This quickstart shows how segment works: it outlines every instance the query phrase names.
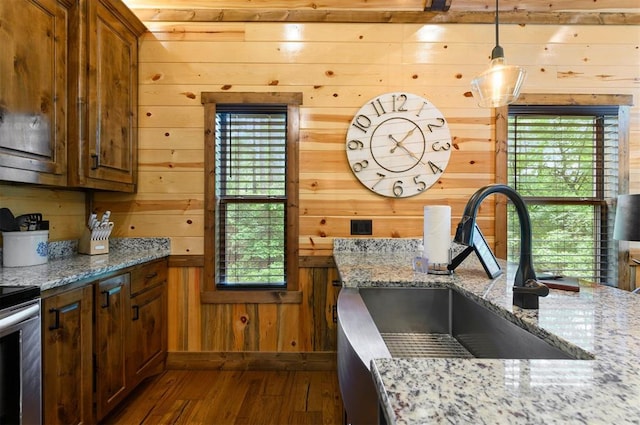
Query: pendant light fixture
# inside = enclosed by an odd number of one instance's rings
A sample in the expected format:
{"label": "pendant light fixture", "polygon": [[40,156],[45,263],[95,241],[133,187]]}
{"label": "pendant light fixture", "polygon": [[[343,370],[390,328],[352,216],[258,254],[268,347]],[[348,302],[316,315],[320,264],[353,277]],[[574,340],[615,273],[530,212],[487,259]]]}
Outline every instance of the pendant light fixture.
{"label": "pendant light fixture", "polygon": [[481,107],[499,107],[512,103],[518,98],[520,90],[524,81],[526,73],[522,67],[511,65],[506,65],[503,48],[499,44],[499,15],[498,0],[496,0],[495,23],[495,32],[496,44],[492,51],[491,57],[490,68],[472,80],[471,84],[473,95]]}

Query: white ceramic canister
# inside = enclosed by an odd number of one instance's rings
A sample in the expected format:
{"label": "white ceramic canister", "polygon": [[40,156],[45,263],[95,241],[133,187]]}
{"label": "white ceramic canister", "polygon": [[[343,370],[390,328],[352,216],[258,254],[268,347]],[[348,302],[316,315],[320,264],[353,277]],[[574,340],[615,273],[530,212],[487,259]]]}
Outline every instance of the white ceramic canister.
{"label": "white ceramic canister", "polygon": [[2,232],[3,242],[3,267],[16,267],[37,265],[46,263],[48,260],[48,240],[49,230],[43,230],[39,231]]}

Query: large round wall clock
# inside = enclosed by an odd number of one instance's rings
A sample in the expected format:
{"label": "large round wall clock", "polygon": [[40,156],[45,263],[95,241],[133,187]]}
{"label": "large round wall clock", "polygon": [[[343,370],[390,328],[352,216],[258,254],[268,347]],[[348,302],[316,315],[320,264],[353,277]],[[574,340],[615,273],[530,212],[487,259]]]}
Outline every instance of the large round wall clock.
{"label": "large round wall clock", "polygon": [[401,92],[392,92],[383,94],[365,103],[355,115],[349,126],[346,139],[346,152],[351,170],[360,182],[372,191],[383,196],[401,198],[418,195],[434,184],[447,167],[451,152],[451,137],[448,125],[442,113],[428,100],[418,95]]}

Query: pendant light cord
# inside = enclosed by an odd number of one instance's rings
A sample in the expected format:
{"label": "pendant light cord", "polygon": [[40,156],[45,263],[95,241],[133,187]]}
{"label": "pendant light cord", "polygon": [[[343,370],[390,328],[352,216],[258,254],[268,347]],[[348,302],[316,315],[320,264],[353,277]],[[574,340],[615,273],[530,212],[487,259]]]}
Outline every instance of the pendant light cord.
{"label": "pendant light cord", "polygon": [[499,44],[499,0],[496,0],[495,21],[495,36],[496,42],[495,46],[492,51],[491,58],[492,60],[496,58],[504,58],[504,53],[503,48]]}
{"label": "pendant light cord", "polygon": [[496,0],[495,22],[495,32],[496,46],[499,46],[499,0]]}

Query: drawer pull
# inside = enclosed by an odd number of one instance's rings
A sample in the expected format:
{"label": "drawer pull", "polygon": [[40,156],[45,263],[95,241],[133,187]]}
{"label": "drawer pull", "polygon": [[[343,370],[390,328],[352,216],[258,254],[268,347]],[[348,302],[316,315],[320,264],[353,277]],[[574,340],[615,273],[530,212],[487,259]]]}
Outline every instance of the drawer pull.
{"label": "drawer pull", "polygon": [[133,307],[132,305],[133,313],[134,313],[133,316],[132,321],[136,321],[139,320],[139,307],[138,305],[134,305]]}
{"label": "drawer pull", "polygon": [[145,277],[145,279],[149,280],[154,278],[158,276],[158,273],[156,272],[152,272],[154,273],[147,274]]}

